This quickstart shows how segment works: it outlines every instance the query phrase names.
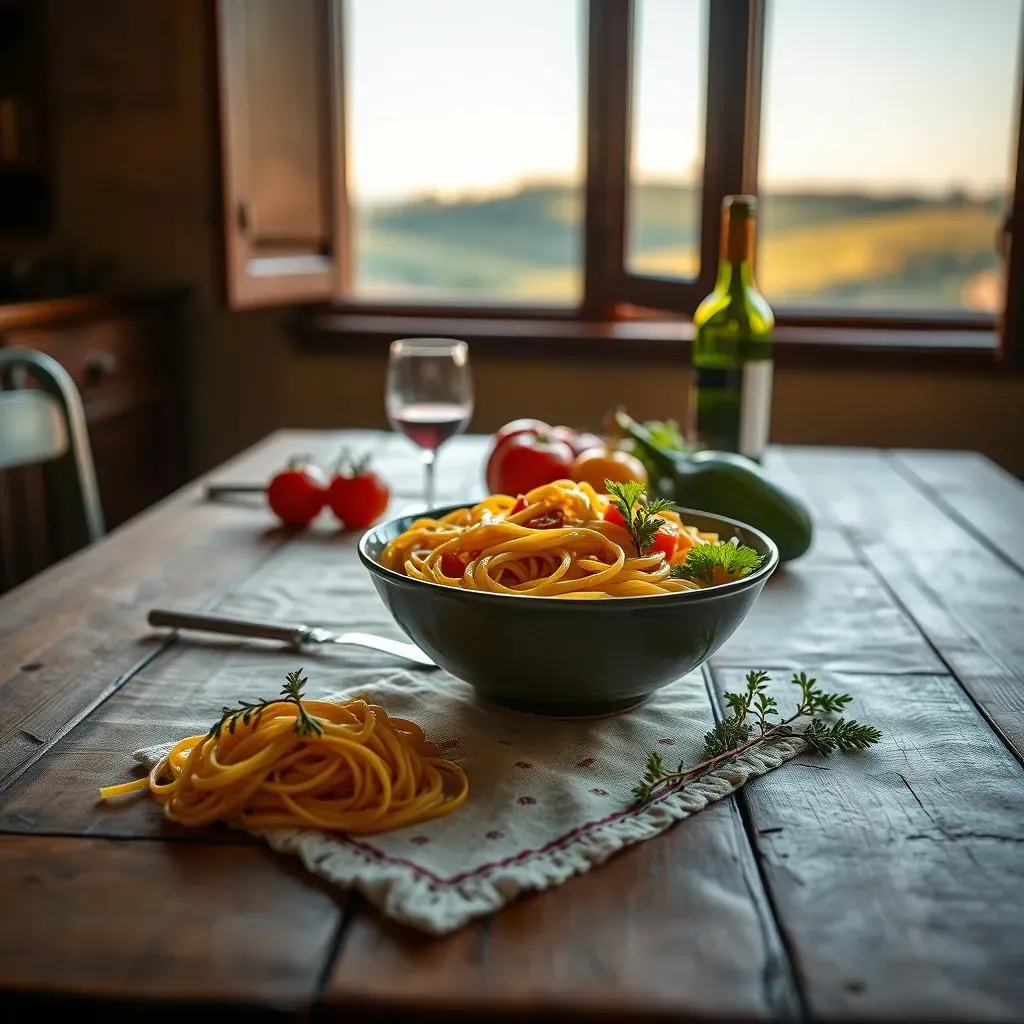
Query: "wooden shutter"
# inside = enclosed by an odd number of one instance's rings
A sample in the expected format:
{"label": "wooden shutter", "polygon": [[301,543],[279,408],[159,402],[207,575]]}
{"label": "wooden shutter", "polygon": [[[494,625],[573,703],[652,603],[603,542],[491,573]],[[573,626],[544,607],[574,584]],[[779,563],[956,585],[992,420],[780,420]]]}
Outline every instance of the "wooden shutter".
{"label": "wooden shutter", "polygon": [[227,298],[232,309],[328,299],[338,293],[341,276],[341,224],[344,214],[339,123],[341,106],[338,0],[218,0],[219,86]]}

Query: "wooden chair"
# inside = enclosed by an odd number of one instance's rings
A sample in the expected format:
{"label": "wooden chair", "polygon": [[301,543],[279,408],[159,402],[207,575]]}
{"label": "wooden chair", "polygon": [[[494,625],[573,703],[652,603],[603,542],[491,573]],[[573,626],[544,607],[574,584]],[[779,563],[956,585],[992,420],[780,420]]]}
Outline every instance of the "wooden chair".
{"label": "wooden chair", "polygon": [[74,550],[101,538],[106,532],[82,400],[73,379],[60,363],[43,353],[23,348],[0,348],[0,470],[41,463],[46,464],[48,489],[68,550]]}

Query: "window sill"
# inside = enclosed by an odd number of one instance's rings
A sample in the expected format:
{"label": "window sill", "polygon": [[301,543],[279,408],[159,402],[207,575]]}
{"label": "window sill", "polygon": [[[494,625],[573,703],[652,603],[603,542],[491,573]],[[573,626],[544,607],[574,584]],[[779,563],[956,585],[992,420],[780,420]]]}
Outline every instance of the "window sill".
{"label": "window sill", "polygon": [[[300,352],[341,355],[382,355],[395,338],[420,336],[457,337],[473,344],[473,358],[628,361],[666,364],[688,359],[694,329],[688,322],[654,319],[593,323],[575,320],[373,314],[310,308],[294,311],[287,326]],[[877,327],[791,324],[784,321],[775,329],[776,361],[778,366],[802,369],[902,369],[1006,373],[1010,369],[1000,358],[996,331],[979,327]]]}

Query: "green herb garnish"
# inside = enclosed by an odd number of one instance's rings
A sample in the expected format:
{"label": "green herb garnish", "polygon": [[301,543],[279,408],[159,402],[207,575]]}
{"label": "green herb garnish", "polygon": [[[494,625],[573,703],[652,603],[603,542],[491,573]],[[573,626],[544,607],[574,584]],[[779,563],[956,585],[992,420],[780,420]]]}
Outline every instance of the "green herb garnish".
{"label": "green herb garnish", "polygon": [[748,575],[761,565],[763,557],[750,547],[729,541],[710,544],[699,544],[690,548],[685,562],[672,568],[671,576],[703,583],[711,583],[714,576],[714,570],[718,568],[733,580]]}
{"label": "green herb garnish", "polygon": [[623,517],[626,528],[631,536],[637,555],[641,556],[651,548],[656,534],[664,522],[658,514],[671,507],[671,502],[664,499],[648,500],[642,484],[636,481],[620,482],[605,479],[604,486],[614,505]]}
{"label": "green herb garnish", "polygon": [[[800,737],[811,751],[824,755],[833,751],[848,752],[863,750],[879,741],[882,735],[875,727],[841,718],[828,722],[825,717],[839,713],[853,698],[848,694],[828,693],[818,688],[814,678],[808,678],[805,673],[794,674],[791,682],[800,688],[800,697],[794,713],[784,720],[778,720],[777,700],[766,692],[770,675],[764,671],[751,671],[746,676],[746,689],[740,693],[724,693],[724,701],[732,712],[705,735],[705,760],[688,769],[681,763],[675,771],[666,770],[660,754],[653,752],[648,755],[642,781],[632,790],[637,806],[643,806],[655,798],[675,791],[737,758],[748,750],[786,737]],[[809,720],[801,731],[792,727],[799,719]]]}
{"label": "green herb garnish", "polygon": [[298,709],[294,730],[303,735],[321,735],[323,731],[321,725],[307,713],[301,701],[303,687],[307,681],[300,670],[288,673],[279,697],[271,701],[261,700],[252,703],[240,699],[238,708],[223,707],[221,719],[210,729],[208,736],[215,738],[220,735],[225,726],[232,735],[239,725],[255,727],[266,708],[276,703],[289,702],[294,703]]}

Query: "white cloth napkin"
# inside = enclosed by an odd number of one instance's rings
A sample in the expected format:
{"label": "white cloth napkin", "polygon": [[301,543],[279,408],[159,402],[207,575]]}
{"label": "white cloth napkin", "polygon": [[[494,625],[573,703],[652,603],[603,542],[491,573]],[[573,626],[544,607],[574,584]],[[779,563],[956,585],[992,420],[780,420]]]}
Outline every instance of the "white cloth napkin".
{"label": "white cloth napkin", "polygon": [[[604,862],[621,848],[651,838],[802,751],[800,739],[777,741],[644,808],[632,808],[632,788],[640,780],[649,751],[660,751],[667,766],[701,760],[704,734],[713,725],[703,679],[697,672],[656,693],[645,705],[615,717],[562,721],[509,711],[479,701],[470,687],[445,675],[357,670],[344,673],[342,699],[363,692],[393,715],[417,721],[446,757],[459,763],[470,777],[468,802],[449,816],[384,834],[352,837],[301,829],[273,829],[258,833],[276,850],[300,857],[306,868],[340,886],[357,888],[383,913],[414,928],[436,935],[452,932],[477,917],[496,911],[524,891],[551,888]],[[135,759],[149,768],[170,748],[160,745],[135,752]]]}

